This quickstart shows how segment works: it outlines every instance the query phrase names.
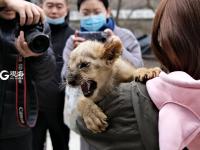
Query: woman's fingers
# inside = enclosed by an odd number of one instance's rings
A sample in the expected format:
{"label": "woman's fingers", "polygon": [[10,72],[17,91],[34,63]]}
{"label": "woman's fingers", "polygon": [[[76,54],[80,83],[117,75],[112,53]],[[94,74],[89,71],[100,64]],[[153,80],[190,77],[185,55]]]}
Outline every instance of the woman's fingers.
{"label": "woman's fingers", "polygon": [[74,48],[76,48],[81,42],[85,41],[85,39],[81,37],[75,36],[71,37],[73,38]]}
{"label": "woman's fingers", "polygon": [[107,36],[113,36],[114,34],[112,30],[110,29],[106,29],[103,31],[109,35]]}

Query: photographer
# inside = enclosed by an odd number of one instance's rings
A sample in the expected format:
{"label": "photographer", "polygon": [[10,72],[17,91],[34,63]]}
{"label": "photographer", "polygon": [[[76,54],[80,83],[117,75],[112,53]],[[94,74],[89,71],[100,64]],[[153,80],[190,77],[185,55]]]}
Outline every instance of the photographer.
{"label": "photographer", "polygon": [[[39,46],[45,46],[40,44],[48,42],[47,36],[43,35],[39,35],[39,37],[43,37],[42,43],[39,41],[36,42],[37,44],[34,50],[31,48],[35,47],[34,42],[30,45],[31,41],[37,35],[36,29],[38,25],[31,30],[35,32],[20,31],[19,21],[17,17],[15,10],[5,7],[0,11],[0,71],[5,70],[8,72],[9,78],[6,80],[0,80],[0,150],[11,150],[15,149],[20,150],[32,150],[32,142],[31,131],[28,125],[24,125],[22,124],[24,120],[21,120],[23,116],[21,116],[22,110],[18,115],[16,120],[16,109],[19,109],[16,106],[17,102],[24,100],[31,103],[32,100],[37,101],[37,92],[36,85],[44,84],[46,82],[51,79],[55,69],[55,61],[52,50],[49,48],[43,52],[39,52],[35,51]],[[20,76],[24,84],[23,86],[17,82]],[[23,67],[20,67],[18,63],[19,60],[23,60]],[[22,76],[17,72],[19,68],[24,68],[21,74]],[[31,110],[27,109],[23,109],[25,114],[26,113]],[[44,33],[49,33],[45,26]],[[20,33],[19,34],[16,40],[16,33]],[[34,121],[31,124],[32,127],[34,125]],[[30,41],[26,40],[24,39],[29,39]],[[20,55],[24,57],[22,59]]]}

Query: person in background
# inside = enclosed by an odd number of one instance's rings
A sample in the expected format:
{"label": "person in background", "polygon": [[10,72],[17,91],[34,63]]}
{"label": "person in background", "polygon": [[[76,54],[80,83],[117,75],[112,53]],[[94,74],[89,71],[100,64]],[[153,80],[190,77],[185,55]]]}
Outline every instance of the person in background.
{"label": "person in background", "polygon": [[45,21],[49,24],[51,31],[51,37],[52,47],[55,54],[56,60],[56,65],[57,69],[53,79],[44,85],[38,86],[39,92],[39,110],[38,119],[36,125],[33,129],[33,150],[44,150],[44,144],[46,140],[46,131],[49,131],[53,147],[54,150],[68,150],[69,135],[69,131],[68,127],[64,123],[63,118],[64,96],[64,91],[61,87],[61,79],[60,75],[63,64],[62,53],[67,40],[70,35],[74,34],[74,30],[69,26],[69,5],[68,0],[43,0],[39,3],[43,9],[46,16]]}
{"label": "person in background", "polygon": [[[19,35],[16,39],[16,34],[18,31],[18,27],[19,21],[16,17],[16,11],[6,6],[0,10],[0,71],[5,70],[10,73],[10,77],[12,75],[15,77],[19,76],[15,72],[16,70],[17,58],[21,55],[24,61],[26,70],[22,77],[24,82],[23,83],[27,85],[22,88],[22,86],[16,86],[16,78],[7,78],[7,80],[0,79],[0,150],[11,150],[15,149],[22,150],[32,150],[32,135],[30,127],[31,126],[21,127],[16,118],[17,115],[16,110],[16,100],[25,100],[28,102],[32,100],[37,101],[37,86],[35,85],[43,84],[52,78],[55,70],[55,60],[52,49],[49,47],[46,52],[40,53],[35,53],[29,48],[28,44],[25,40],[24,32],[20,31]],[[35,16],[40,16],[36,21],[32,18],[36,12],[30,10],[32,9],[37,11],[37,7],[33,4],[27,3],[28,2],[18,1],[23,6],[24,4],[30,8],[27,15],[25,22],[21,20],[21,25],[27,24],[38,23],[41,17],[39,13]],[[45,34],[49,35],[49,29],[44,25],[44,30]],[[24,11],[23,7],[20,6],[21,10],[16,9],[20,11]],[[17,88],[19,93],[17,98],[17,95]],[[29,21],[26,19],[30,17]],[[15,7],[14,3],[12,8]],[[25,91],[25,87],[27,90]]]}
{"label": "person in background", "polygon": [[[133,65],[138,68],[143,66],[143,62],[141,54],[141,50],[138,42],[136,38],[133,34],[132,32],[127,29],[117,26],[114,20],[111,16],[111,10],[109,6],[109,1],[107,0],[78,0],[77,3],[77,7],[79,11],[81,17],[80,24],[80,30],[81,32],[92,31],[103,31],[107,29],[110,29],[109,34],[114,34],[120,38],[121,39],[124,46],[123,51],[122,58],[128,61]],[[63,57],[64,61],[64,65],[62,71],[62,77],[63,79],[65,75],[67,70],[67,65],[70,53],[79,43],[85,41],[85,39],[81,37],[80,37],[75,34],[71,36],[68,40],[64,49]]]}

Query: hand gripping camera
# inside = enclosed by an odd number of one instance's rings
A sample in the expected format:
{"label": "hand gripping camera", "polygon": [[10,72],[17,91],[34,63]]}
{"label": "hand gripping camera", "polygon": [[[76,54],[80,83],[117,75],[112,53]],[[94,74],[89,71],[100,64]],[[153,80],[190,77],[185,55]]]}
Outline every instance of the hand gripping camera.
{"label": "hand gripping camera", "polygon": [[38,24],[32,25],[26,25],[22,26],[18,25],[18,29],[17,30],[16,35],[20,35],[19,34],[20,31],[24,31],[24,34],[25,40],[28,44],[29,48],[35,53],[40,53],[45,52],[48,48],[50,44],[49,37],[49,36],[44,33],[44,24],[40,22]]}

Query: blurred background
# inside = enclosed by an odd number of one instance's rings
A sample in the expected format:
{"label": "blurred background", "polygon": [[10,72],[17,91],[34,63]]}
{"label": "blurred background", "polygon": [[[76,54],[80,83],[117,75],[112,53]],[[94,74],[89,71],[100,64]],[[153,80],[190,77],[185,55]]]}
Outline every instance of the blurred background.
{"label": "blurred background", "polygon": [[[145,34],[150,34],[151,30],[152,22],[153,16],[154,18],[154,13],[158,4],[159,0],[110,0],[110,6],[112,9],[112,14],[116,21],[119,26],[127,28],[131,30],[136,36],[137,37],[139,37]],[[78,14],[76,5],[77,1],[75,0],[69,0],[70,8],[71,6],[70,17],[70,22],[71,26],[75,29],[79,29],[79,19],[80,19]],[[38,0],[33,0],[31,1],[38,4]]]}
{"label": "blurred background", "polygon": [[[144,60],[144,64],[147,68],[148,67],[158,66],[158,62],[155,59],[155,58],[150,49],[152,21],[154,17],[156,9],[157,6],[160,0],[110,0],[110,6],[112,9],[112,15],[118,25],[127,29],[131,30],[138,39],[140,43],[142,48],[142,52]],[[70,25],[75,29],[79,29],[79,23],[80,17],[77,10],[77,5],[76,7],[77,0],[69,0],[70,8]],[[39,0],[30,0],[33,2],[37,4]]]}
{"label": "blurred background", "polygon": [[[110,7],[113,9],[112,14],[116,21],[119,26],[127,28],[131,30],[136,36],[137,37],[141,36],[144,34],[150,34],[151,30],[152,21],[156,7],[159,1],[160,0],[110,0]],[[77,14],[76,1],[77,0],[69,0],[71,7],[71,11],[70,16],[72,27],[78,27],[78,22],[79,18]]]}

